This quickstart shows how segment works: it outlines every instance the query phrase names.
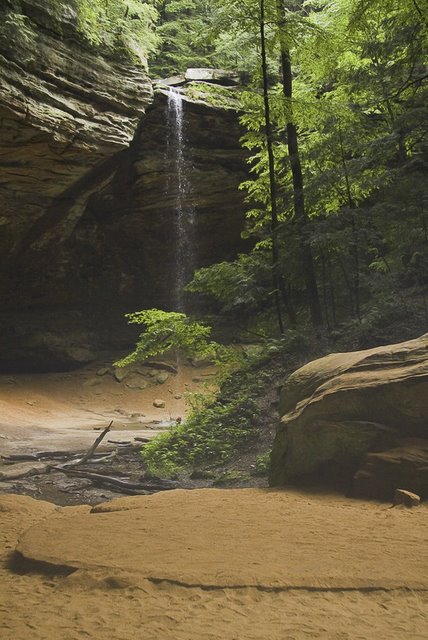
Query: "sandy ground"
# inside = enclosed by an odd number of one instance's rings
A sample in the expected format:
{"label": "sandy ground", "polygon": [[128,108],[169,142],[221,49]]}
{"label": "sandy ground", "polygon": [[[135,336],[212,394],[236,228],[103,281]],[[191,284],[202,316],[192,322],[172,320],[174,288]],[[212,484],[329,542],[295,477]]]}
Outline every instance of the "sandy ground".
{"label": "sandy ground", "polygon": [[[2,555],[0,571],[0,635],[3,640],[80,640],[87,637],[96,640],[170,640],[285,640],[311,638],[338,639],[419,640],[428,636],[428,552],[427,537],[428,508],[424,506],[411,510],[323,495],[255,489],[231,490],[181,490],[144,497],[121,498],[103,505],[60,508],[22,496],[0,496]],[[19,564],[9,561],[16,546],[24,558]]]}
{"label": "sandy ground", "polygon": [[[5,454],[61,449],[86,449],[96,438],[95,430],[105,427],[110,421],[114,421],[111,437],[122,440],[131,439],[135,436],[150,437],[156,434],[163,425],[185,415],[187,408],[185,397],[187,392],[201,391],[205,383],[211,379],[214,372],[213,367],[197,368],[190,366],[180,366],[177,374],[168,373],[168,379],[162,384],[157,383],[157,377],[162,371],[148,367],[139,369],[142,374],[133,371],[120,383],[110,373],[96,375],[115,360],[114,355],[109,362],[98,362],[75,372],[65,373],[0,376],[0,454]],[[137,378],[149,384],[144,390],[128,386]],[[156,399],[165,400],[165,408],[155,408],[152,403]]]}
{"label": "sandy ground", "polygon": [[[294,640],[318,638],[329,640],[422,640],[428,637],[428,507],[390,509],[388,505],[344,499],[336,495],[252,489],[230,490],[207,489],[190,491],[179,490],[150,496],[122,498],[97,506],[60,507],[24,496],[0,495],[0,639],[5,640],[215,640]],[[184,392],[200,389],[213,370],[184,367],[161,384],[156,381],[156,371],[143,372],[150,384],[144,389],[133,389],[109,374],[97,376],[101,362],[75,373],[0,377],[0,450],[1,454],[58,449],[85,449],[108,422],[114,419],[112,438],[123,439],[155,435],[164,424],[185,414]],[[155,398],[166,400],[165,409],[152,407]]]}

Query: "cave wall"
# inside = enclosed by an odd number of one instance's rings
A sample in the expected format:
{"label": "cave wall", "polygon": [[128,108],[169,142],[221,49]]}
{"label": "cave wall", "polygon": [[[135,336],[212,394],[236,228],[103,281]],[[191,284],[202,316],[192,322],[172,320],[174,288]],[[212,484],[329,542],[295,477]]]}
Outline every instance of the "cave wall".
{"label": "cave wall", "polygon": [[[128,348],[136,333],[127,327],[123,313],[153,306],[168,308],[173,278],[174,208],[175,197],[171,184],[172,163],[168,153],[165,87],[155,93],[144,63],[132,65],[114,60],[91,48],[76,32],[76,17],[71,8],[53,21],[41,0],[7,0],[0,9],[0,243],[0,333],[0,371],[60,370],[77,366],[107,351]],[[240,248],[244,206],[238,185],[245,175],[245,155],[239,144],[240,130],[235,109],[215,107],[202,99],[188,98],[185,105],[186,153],[191,166],[192,202],[196,213],[197,267],[234,256]],[[25,19],[25,31],[14,26],[13,16],[17,6]]]}
{"label": "cave wall", "polygon": [[[176,204],[178,185],[174,175],[175,167],[168,141],[167,99],[164,91],[158,91],[153,102],[142,122],[126,162],[119,167],[112,181],[92,196],[76,230],[76,238],[92,288],[97,290],[100,282],[113,284],[117,297],[129,309],[157,306],[170,309],[175,270],[174,257]],[[238,141],[242,133],[235,110],[215,108],[203,102],[186,99],[184,90],[184,151],[190,188],[183,205],[195,209],[195,228],[192,233],[195,240],[195,266],[206,266],[220,260],[232,259],[243,245],[240,237],[244,220],[243,196],[237,187],[246,175],[245,156]],[[97,247],[97,259],[90,258],[89,246]]]}

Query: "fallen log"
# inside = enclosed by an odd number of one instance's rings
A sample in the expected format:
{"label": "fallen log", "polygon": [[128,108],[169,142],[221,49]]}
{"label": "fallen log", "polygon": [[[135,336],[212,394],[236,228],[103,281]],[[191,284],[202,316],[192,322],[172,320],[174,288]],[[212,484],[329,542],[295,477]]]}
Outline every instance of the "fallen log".
{"label": "fallen log", "polygon": [[92,480],[95,484],[99,482],[103,483],[107,482],[113,486],[122,489],[142,490],[150,492],[169,490],[176,488],[175,486],[165,486],[164,484],[136,483],[120,480],[114,477],[96,473],[90,471],[73,469],[63,466],[51,466],[52,470],[58,471],[70,476],[84,478]]}
{"label": "fallen log", "polygon": [[12,455],[4,456],[0,456],[3,460],[10,461],[10,462],[14,461],[36,461],[39,459],[37,455],[38,454],[10,454]]}
{"label": "fallen log", "polygon": [[[62,451],[42,451],[34,453],[14,454],[0,456],[1,459],[8,463],[31,461],[37,461],[45,459],[58,459],[78,458],[83,460],[82,456],[83,452],[78,452],[67,450]],[[105,457],[107,453],[94,453],[90,457],[100,459]],[[109,455],[116,453],[115,449]],[[128,445],[133,445],[130,441]],[[115,441],[107,441],[112,443]]]}
{"label": "fallen log", "polygon": [[93,444],[79,462],[79,464],[81,464],[85,462],[89,459],[90,459],[101,442],[110,430],[113,424],[113,419],[109,424],[97,438]]}
{"label": "fallen log", "polygon": [[117,455],[117,451],[115,451],[105,456],[99,457],[96,458],[91,461],[91,464],[98,464],[106,462],[110,462],[115,459]]}
{"label": "fallen log", "polygon": [[4,481],[7,482],[22,479],[28,477],[37,475],[41,475],[49,473],[51,469],[51,465],[46,465],[45,467],[37,468],[32,468],[26,471],[13,474],[9,475],[9,474],[0,473],[0,481]]}

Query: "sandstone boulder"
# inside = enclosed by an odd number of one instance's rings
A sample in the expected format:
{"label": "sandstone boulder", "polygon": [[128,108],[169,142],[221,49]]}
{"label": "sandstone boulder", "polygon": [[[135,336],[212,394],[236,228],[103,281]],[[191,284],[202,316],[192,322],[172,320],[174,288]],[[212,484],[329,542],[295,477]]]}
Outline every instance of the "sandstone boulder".
{"label": "sandstone boulder", "polygon": [[[279,410],[282,417],[274,443],[269,484],[276,486],[312,475],[336,476],[340,479],[351,481],[366,453],[375,454],[397,448],[403,439],[428,439],[428,333],[420,338],[394,345],[390,345],[357,352],[332,354],[309,363],[292,374],[284,385],[281,395]],[[418,479],[410,483],[409,473],[419,475],[424,463],[406,466],[407,487],[422,490]],[[392,479],[392,471],[387,472],[390,479],[387,492],[403,486],[399,476]],[[393,466],[391,451],[388,455],[390,471]]]}

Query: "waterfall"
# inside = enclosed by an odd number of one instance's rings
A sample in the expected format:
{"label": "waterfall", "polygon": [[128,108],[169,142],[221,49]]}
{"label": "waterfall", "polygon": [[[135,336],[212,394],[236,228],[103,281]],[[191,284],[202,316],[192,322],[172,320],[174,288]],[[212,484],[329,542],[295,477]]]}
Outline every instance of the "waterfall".
{"label": "waterfall", "polygon": [[173,225],[175,238],[174,247],[174,280],[173,303],[175,310],[185,313],[185,297],[182,288],[190,281],[194,268],[194,243],[193,230],[195,219],[195,211],[191,199],[191,184],[189,178],[190,168],[185,156],[185,132],[182,94],[170,86],[168,94],[168,123],[167,162],[172,164],[172,169],[167,187],[169,194],[173,195],[175,216]]}

